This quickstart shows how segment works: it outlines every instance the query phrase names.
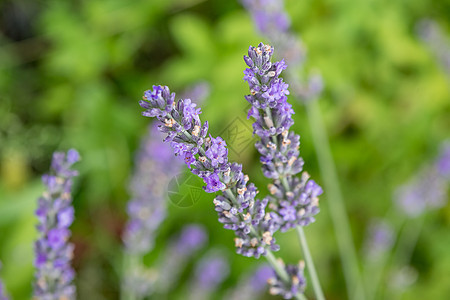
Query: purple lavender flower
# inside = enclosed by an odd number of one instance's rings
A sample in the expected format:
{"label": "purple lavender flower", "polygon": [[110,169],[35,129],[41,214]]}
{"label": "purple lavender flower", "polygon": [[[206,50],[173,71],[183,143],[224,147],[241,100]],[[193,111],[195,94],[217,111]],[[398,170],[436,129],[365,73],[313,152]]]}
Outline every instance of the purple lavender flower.
{"label": "purple lavender flower", "polygon": [[290,283],[287,283],[279,278],[278,274],[274,274],[274,277],[270,278],[268,281],[270,288],[269,292],[273,295],[281,295],[285,299],[290,299],[294,297],[297,293],[303,293],[306,286],[306,280],[304,276],[304,262],[300,261],[297,265],[288,265],[284,266],[286,271],[291,279]]}
{"label": "purple lavender flower", "polygon": [[263,294],[266,292],[267,282],[270,278],[275,276],[273,269],[269,265],[263,264],[254,271],[249,274],[245,274],[238,279],[238,284],[232,290],[228,291],[223,299],[244,300],[255,300],[263,298]]}
{"label": "purple lavender flower", "polygon": [[36,215],[39,221],[37,228],[39,232],[39,237],[35,244],[35,263],[36,270],[34,286],[34,298],[39,299],[75,299],[75,287],[72,283],[75,274],[70,264],[73,254],[74,246],[68,242],[70,235],[69,227],[72,223],[74,219],[74,212],[71,201],[71,196],[72,178],[78,175],[77,171],[71,169],[72,165],[80,159],[78,152],[72,148],[67,153],[55,152],[52,159],[50,174],[47,174],[42,177],[43,183],[47,186],[47,190],[38,201],[38,207],[36,211]]}
{"label": "purple lavender flower", "polygon": [[[3,283],[0,279],[0,300],[8,300],[8,297],[5,289],[4,288]],[[1,268],[1,261],[0,263],[0,270]]]}
{"label": "purple lavender flower", "polygon": [[244,98],[253,105],[248,114],[256,120],[253,125],[254,131],[261,139],[255,145],[261,156],[263,173],[266,177],[274,179],[274,183],[269,185],[269,191],[276,198],[268,197],[280,217],[282,231],[299,226],[306,226],[315,220],[313,216],[319,212],[318,201],[318,196],[322,194],[322,188],[313,181],[309,179],[309,175],[305,172],[300,179],[294,176],[303,169],[303,159],[299,158],[300,137],[289,130],[294,122],[292,118],[293,111],[291,105],[287,103],[288,87],[279,76],[286,67],[283,61],[272,63],[273,47],[261,43],[256,47],[249,47],[248,56],[243,56],[248,67],[244,72],[244,79],[248,82],[251,93]]}
{"label": "purple lavender flower", "polygon": [[[276,214],[264,212],[268,201],[255,200],[257,190],[253,184],[248,184],[248,176],[244,176],[241,165],[228,162],[226,143],[220,138],[208,137],[208,122],[201,124],[199,116],[200,110],[191,106],[191,102],[186,100],[175,101],[175,94],[170,92],[169,87],[154,86],[153,90],[144,92],[144,99],[139,103],[145,110],[142,115],[157,118],[160,123],[159,128],[163,132],[168,134],[164,141],[171,142],[180,156],[184,156],[184,152],[191,152],[195,157],[195,161],[190,164],[192,173],[203,179],[206,183],[205,192],[212,192],[223,191],[222,195],[216,197],[214,201],[219,217],[219,221],[223,223],[225,228],[234,230],[236,235],[235,243],[237,248],[237,252],[245,256],[252,256],[257,257],[266,254],[267,249],[278,250],[273,234],[278,228],[276,222],[277,218]],[[185,110],[186,106],[190,106],[189,110]],[[183,143],[183,147],[178,146]]]}
{"label": "purple lavender flower", "polygon": [[205,291],[210,292],[215,291],[220,284],[225,280],[229,273],[229,267],[228,263],[222,255],[216,254],[209,254],[202,259],[197,266],[195,272],[195,279],[197,288]]}
{"label": "purple lavender flower", "polygon": [[418,23],[417,29],[419,36],[423,41],[427,43],[429,47],[433,52],[444,69],[448,76],[450,76],[450,40],[444,33],[442,29],[436,21],[430,20],[423,20]]}
{"label": "purple lavender flower", "polygon": [[445,178],[450,181],[450,141],[442,142],[440,154],[435,164],[436,164],[436,168],[438,173]]}
{"label": "purple lavender flower", "polygon": [[323,84],[321,76],[318,73],[310,75],[306,83],[299,79],[297,71],[305,61],[306,52],[302,43],[290,30],[291,21],[284,8],[284,4],[283,0],[242,0],[243,5],[250,13],[258,30],[278,49],[279,57],[283,57],[291,67],[291,71],[288,72],[289,82],[291,83],[293,92],[296,97],[306,102],[316,99],[323,89]]}
{"label": "purple lavender flower", "polygon": [[397,188],[394,195],[397,206],[403,213],[412,218],[416,217],[431,209],[438,209],[445,205],[446,201],[446,194],[449,183],[448,179],[442,176],[438,168],[442,166],[440,160],[438,160],[437,164],[423,167],[417,175],[409,182]]}
{"label": "purple lavender flower", "polygon": [[181,273],[193,255],[202,248],[204,247],[207,242],[208,237],[205,229],[200,225],[190,224],[192,225],[186,225],[176,239],[172,241],[166,251],[159,268],[160,272],[155,287],[159,293],[167,293],[174,285],[179,280]]}
{"label": "purple lavender flower", "polygon": [[366,258],[373,261],[377,260],[389,251],[393,245],[394,241],[394,234],[393,230],[389,224],[382,220],[374,220],[369,226],[364,247],[365,253]]}
{"label": "purple lavender flower", "polygon": [[156,125],[150,125],[147,136],[143,141],[136,159],[136,169],[131,180],[130,189],[132,196],[131,202],[129,200],[127,211],[129,215],[129,221],[126,226],[123,237],[126,249],[129,253],[144,255],[153,248],[154,234],[166,216],[166,206],[165,202],[167,185],[171,178],[178,173],[182,165],[182,160],[174,159],[170,151],[170,147],[166,144],[161,142],[161,135],[158,131]]}

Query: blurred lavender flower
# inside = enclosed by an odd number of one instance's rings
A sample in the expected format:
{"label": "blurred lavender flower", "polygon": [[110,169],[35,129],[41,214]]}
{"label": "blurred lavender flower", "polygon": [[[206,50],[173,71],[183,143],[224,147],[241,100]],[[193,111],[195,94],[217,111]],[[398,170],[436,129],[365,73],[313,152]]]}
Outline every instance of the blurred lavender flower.
{"label": "blurred lavender flower", "polygon": [[371,261],[377,261],[388,252],[389,252],[393,245],[394,241],[394,234],[393,230],[389,224],[382,220],[375,220],[369,225],[364,248],[364,252],[367,259]]}
{"label": "blurred lavender flower", "polygon": [[291,105],[287,102],[288,86],[279,76],[286,67],[284,60],[272,63],[273,47],[261,43],[256,47],[249,47],[248,56],[243,56],[248,67],[244,72],[244,78],[249,84],[250,94],[244,97],[252,105],[247,116],[255,119],[253,126],[254,132],[261,138],[255,145],[261,156],[263,173],[266,177],[274,179],[274,183],[269,185],[269,191],[276,198],[268,197],[278,214],[282,232],[297,226],[306,226],[315,220],[314,216],[319,212],[318,197],[322,192],[321,187],[311,180],[305,171],[300,179],[294,176],[302,171],[304,161],[299,156],[300,136],[289,130],[294,123],[292,116],[294,112]]}
{"label": "blurred lavender flower", "polygon": [[229,163],[226,142],[219,137],[207,136],[208,130],[208,121],[202,124],[199,117],[201,110],[188,99],[175,101],[175,94],[170,92],[169,88],[165,86],[153,86],[153,90],[146,91],[140,104],[145,110],[142,115],[149,117],[156,117],[160,122],[159,129],[167,134],[165,141],[170,142],[175,154],[184,158],[192,173],[203,179],[206,184],[204,188],[206,192],[211,193],[222,191],[222,195],[216,197],[214,201],[219,217],[219,221],[224,224],[224,228],[234,230],[236,235],[235,243],[239,254],[257,257],[266,254],[267,249],[278,250],[279,246],[275,244],[273,233],[277,230],[276,215],[264,212],[268,201],[255,200],[257,189],[252,183],[248,184],[249,178],[242,173],[242,166],[236,163]]}
{"label": "blurred lavender flower", "polygon": [[446,141],[442,143],[441,148],[440,154],[436,162],[436,166],[438,173],[449,181],[450,181],[450,141]]}
{"label": "blurred lavender flower", "polygon": [[166,189],[170,179],[180,171],[182,164],[181,160],[174,159],[169,146],[161,141],[161,134],[157,129],[157,125],[150,125],[147,136],[143,141],[136,159],[136,169],[131,180],[130,191],[132,198],[129,202],[127,211],[129,215],[129,219],[123,237],[126,249],[130,253],[144,255],[152,249],[156,231],[166,216]]}
{"label": "blurred lavender flower", "polygon": [[210,90],[210,85],[208,82],[204,81],[200,81],[192,85],[185,90],[183,92],[181,95],[181,99],[195,99],[195,103],[198,105],[202,104],[209,96],[211,91]]}
{"label": "blurred lavender flower", "polygon": [[[1,280],[0,278],[0,300],[8,300],[8,297],[2,281]],[[1,267],[2,265],[0,261],[0,263],[0,269],[1,271]]]}
{"label": "blurred lavender flower", "polygon": [[184,226],[183,230],[176,239],[172,241],[165,252],[164,258],[161,261],[159,269],[158,279],[155,287],[158,293],[167,293],[177,282],[182,272],[192,256],[198,251],[206,245],[208,237],[206,231],[203,227],[199,225],[192,224]]}
{"label": "blurred lavender flower", "polygon": [[288,283],[288,284],[279,278],[278,274],[274,274],[275,276],[270,278],[268,281],[270,288],[269,292],[273,295],[281,295],[285,299],[290,299],[294,297],[297,293],[303,293],[306,286],[306,280],[304,276],[304,267],[305,265],[303,261],[301,261],[296,265],[288,265],[284,266],[284,267],[292,281]]}
{"label": "blurred lavender flower", "polygon": [[242,0],[243,5],[250,13],[257,28],[277,49],[279,56],[283,58],[290,67],[288,73],[289,81],[292,86],[291,88],[295,96],[305,102],[313,100],[317,98],[323,89],[323,82],[321,77],[317,72],[312,74],[306,82],[302,82],[297,72],[302,66],[305,60],[306,55],[306,51],[300,39],[293,34],[290,29],[291,22],[289,17],[284,8],[284,0]]}
{"label": "blurred lavender flower", "polygon": [[450,145],[447,141],[442,143],[440,154],[433,164],[423,167],[415,177],[407,183],[399,187],[394,194],[394,198],[399,209],[409,217],[416,217],[428,210],[441,208],[445,205],[447,197],[447,190],[450,183]]}
{"label": "blurred lavender flower", "polygon": [[78,175],[77,171],[71,169],[72,165],[80,159],[78,152],[71,148],[66,154],[61,152],[54,152],[52,160],[50,174],[43,175],[42,179],[47,188],[43,195],[38,201],[38,206],[36,213],[39,222],[37,226],[39,237],[35,244],[35,263],[36,270],[33,295],[35,299],[75,299],[75,287],[72,283],[75,274],[70,264],[73,254],[74,246],[68,242],[70,235],[69,227],[72,223],[74,219],[74,211],[71,196],[72,178]]}
{"label": "blurred lavender flower", "polygon": [[417,29],[419,37],[426,43],[436,56],[440,64],[441,64],[448,76],[450,76],[450,40],[445,34],[442,29],[436,21],[426,19],[421,21],[417,25]]}
{"label": "blurred lavender flower", "polygon": [[245,275],[238,279],[238,284],[233,290],[229,291],[223,299],[244,300],[256,300],[261,299],[266,290],[268,279],[276,275],[270,266],[266,265],[262,265],[256,269],[253,273]]}
{"label": "blurred lavender flower", "polygon": [[190,286],[191,293],[190,294],[190,298],[194,300],[211,299],[212,294],[216,291],[222,282],[226,279],[229,274],[229,266],[223,255],[219,253],[210,253],[203,257],[200,261],[196,267],[194,279]]}

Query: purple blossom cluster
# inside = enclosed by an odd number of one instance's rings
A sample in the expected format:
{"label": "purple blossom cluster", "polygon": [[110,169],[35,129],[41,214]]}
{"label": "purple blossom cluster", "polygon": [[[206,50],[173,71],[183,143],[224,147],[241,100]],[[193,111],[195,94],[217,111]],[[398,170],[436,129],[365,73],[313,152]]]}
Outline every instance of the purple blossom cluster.
{"label": "purple blossom cluster", "polygon": [[302,82],[297,74],[294,70],[298,70],[305,61],[306,52],[300,39],[295,36],[290,30],[291,25],[291,21],[284,8],[284,0],[242,0],[244,7],[249,11],[258,30],[266,37],[277,47],[279,55],[285,59],[287,63],[291,66],[291,70],[288,74],[294,95],[298,98],[306,102],[317,98],[323,89],[323,83],[322,78],[317,72],[310,75],[306,82]]}
{"label": "purple blossom cluster", "polygon": [[254,132],[260,139],[255,146],[260,153],[263,173],[267,177],[273,179],[274,183],[269,185],[269,190],[272,196],[268,198],[279,215],[281,230],[285,231],[296,226],[306,226],[315,220],[314,216],[319,212],[318,197],[322,192],[321,187],[311,180],[305,171],[300,179],[294,176],[301,172],[304,164],[303,159],[299,157],[300,136],[289,130],[294,122],[292,118],[293,111],[291,105],[287,102],[288,86],[279,76],[286,66],[283,60],[272,64],[273,47],[261,43],[256,47],[249,47],[248,56],[243,57],[248,67],[244,72],[244,80],[248,82],[250,89],[250,94],[244,97],[252,105],[247,116],[255,119],[253,126]]}
{"label": "purple blossom cluster", "polygon": [[80,159],[78,152],[72,148],[67,154],[60,152],[54,152],[52,161],[50,173],[43,176],[42,179],[47,188],[43,195],[38,201],[38,206],[36,213],[39,222],[37,226],[39,237],[35,244],[35,263],[36,270],[33,295],[35,299],[75,299],[76,288],[72,283],[75,274],[70,264],[73,256],[74,245],[68,242],[71,233],[69,228],[74,219],[74,210],[71,197],[72,178],[78,175],[78,172],[72,169],[72,165]]}
{"label": "purple blossom cluster", "polygon": [[199,116],[201,110],[189,99],[175,101],[175,94],[170,92],[169,88],[165,86],[153,86],[153,90],[149,90],[144,93],[144,99],[139,103],[145,110],[142,115],[149,117],[155,117],[160,121],[159,130],[167,134],[164,141],[169,142],[174,150],[175,154],[183,158],[193,174],[203,179],[206,185],[204,188],[206,192],[211,193],[222,191],[222,195],[216,197],[214,201],[220,222],[224,223],[224,228],[235,230],[237,252],[245,256],[251,256],[258,257],[265,254],[267,249],[278,250],[273,234],[278,228],[275,214],[266,212],[267,201],[254,200],[258,191],[253,184],[248,182],[248,177],[243,174],[241,165],[228,162],[228,153],[225,141],[219,137],[215,138],[208,134],[208,122],[201,123]]}
{"label": "purple blossom cluster", "polygon": [[306,279],[304,275],[304,269],[305,265],[303,261],[301,261],[296,265],[283,265],[290,279],[290,282],[286,282],[279,277],[275,272],[273,277],[269,278],[268,282],[270,287],[269,291],[273,295],[281,295],[285,299],[290,299],[299,293],[303,293],[306,286]]}
{"label": "purple blossom cluster", "polygon": [[406,215],[413,218],[418,216],[429,210],[438,209],[445,205],[447,198],[447,190],[450,183],[450,144],[447,142],[443,142],[441,146],[441,151],[435,162],[422,168],[414,178],[413,178],[407,183],[399,187],[396,191],[394,197],[398,208]]}

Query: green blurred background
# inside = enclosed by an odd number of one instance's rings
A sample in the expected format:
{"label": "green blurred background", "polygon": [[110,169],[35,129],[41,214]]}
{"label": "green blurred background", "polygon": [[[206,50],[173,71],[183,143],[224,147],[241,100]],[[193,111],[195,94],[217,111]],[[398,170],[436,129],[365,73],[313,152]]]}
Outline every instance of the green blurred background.
{"label": "green blurred background", "polygon": [[[76,283],[80,299],[119,299],[121,231],[126,220],[127,185],[133,166],[133,157],[150,120],[141,116],[137,102],[144,91],[154,84],[163,84],[178,92],[199,80],[208,80],[212,93],[203,105],[202,120],[209,120],[211,133],[218,136],[235,117],[246,120],[246,102],[243,97],[249,89],[242,79],[245,66],[242,57],[249,46],[264,40],[257,34],[248,14],[237,1],[165,0],[128,1],[122,0],[60,1],[2,0],[0,6],[0,256],[3,266],[1,275],[14,299],[27,299],[31,293],[32,267],[36,200],[43,190],[39,175],[48,171],[52,151],[74,147],[79,150],[83,159],[78,165],[82,175],[76,180],[74,199],[76,214],[72,240],[76,245],[74,264],[77,274]],[[390,208],[395,187],[405,182],[425,163],[435,158],[441,141],[450,137],[450,80],[427,46],[416,37],[416,23],[423,18],[432,18],[440,24],[445,32],[450,33],[450,0],[378,0],[362,1],[340,0],[286,0],[286,8],[293,21],[293,28],[308,48],[306,70],[320,69],[326,87],[320,101],[352,226],[357,249],[361,249],[367,225],[373,217],[383,217]],[[410,264],[419,272],[418,280],[404,293],[404,299],[445,299],[450,293],[450,204],[429,215]],[[232,272],[221,290],[235,285],[239,274],[255,264],[255,260],[233,254],[233,233],[223,229],[219,223],[211,201],[200,201],[190,208],[169,206],[170,213],[157,238],[157,246],[149,261],[163,251],[169,237],[189,221],[206,224],[210,235],[209,245],[229,249]],[[344,299],[346,295],[333,229],[327,209],[327,193],[321,197],[322,209],[315,223],[307,228],[307,237],[328,299]],[[294,129],[302,136],[301,151],[306,163],[305,168],[317,181],[321,181],[304,107],[291,99],[296,112]],[[263,190],[267,182],[261,174],[258,155],[253,146],[231,157],[244,165],[244,170]],[[294,263],[301,255],[293,232],[277,236],[282,247],[279,254]],[[241,124],[244,130],[252,125],[249,120]]]}

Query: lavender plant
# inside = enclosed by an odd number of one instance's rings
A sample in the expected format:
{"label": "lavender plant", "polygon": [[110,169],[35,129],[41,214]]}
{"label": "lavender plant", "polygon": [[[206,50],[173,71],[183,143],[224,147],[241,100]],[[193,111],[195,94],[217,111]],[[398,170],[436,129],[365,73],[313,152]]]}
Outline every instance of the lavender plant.
{"label": "lavender plant", "polygon": [[35,260],[34,262],[36,269],[33,294],[34,299],[75,299],[76,289],[72,282],[75,274],[70,264],[73,256],[74,245],[68,242],[71,233],[69,228],[74,219],[74,209],[72,205],[71,192],[73,177],[78,175],[78,172],[72,169],[72,165],[80,159],[78,152],[71,148],[67,153],[57,152],[54,153],[51,165],[50,173],[43,176],[42,181],[46,185],[47,189],[39,199],[36,214],[39,222],[37,226],[39,237],[35,244]]}
{"label": "lavender plant", "polygon": [[[242,165],[228,162],[228,152],[225,141],[219,137],[207,136],[208,130],[208,121],[202,124],[199,117],[201,110],[189,99],[182,99],[175,102],[175,94],[170,92],[169,88],[165,86],[153,86],[153,90],[146,91],[140,104],[145,110],[142,115],[149,117],[156,117],[161,124],[159,127],[161,131],[167,133],[165,141],[170,143],[176,154],[182,157],[192,173],[203,179],[206,185],[203,189],[209,193],[221,191],[221,195],[216,196],[214,203],[219,216],[219,221],[224,224],[224,228],[233,230],[236,234],[235,243],[237,253],[246,256],[258,258],[262,255],[266,257],[275,269],[278,275],[287,283],[291,282],[291,277],[283,266],[279,264],[271,252],[280,249],[272,234],[279,228],[278,217],[274,212],[266,212],[268,198],[261,200],[255,199],[257,192],[255,185],[249,182],[249,177],[243,174]],[[296,294],[296,298],[303,299],[303,294]]]}
{"label": "lavender plant", "polygon": [[[244,98],[252,105],[247,116],[255,119],[253,126],[254,132],[261,138],[255,145],[261,155],[263,174],[267,177],[273,179],[273,183],[269,184],[269,190],[272,195],[269,199],[277,214],[281,231],[286,231],[292,228],[297,228],[304,254],[309,253],[302,227],[307,225],[314,221],[314,217],[319,211],[318,196],[322,194],[322,188],[313,181],[305,171],[302,175],[300,180],[296,175],[302,171],[304,162],[299,156],[300,136],[289,130],[294,123],[292,116],[294,112],[291,105],[287,102],[288,86],[279,76],[286,67],[284,60],[272,63],[273,47],[261,43],[256,47],[249,47],[248,56],[243,57],[248,67],[244,72],[244,80],[248,82],[251,93]],[[306,257],[314,288],[318,298],[323,299],[323,293],[311,259]],[[294,269],[290,268],[291,274]]]}
{"label": "lavender plant", "polygon": [[364,298],[364,291],[359,289],[360,283],[359,267],[349,222],[339,184],[336,168],[333,159],[325,127],[318,104],[316,100],[323,89],[323,83],[322,78],[317,72],[310,75],[306,81],[300,77],[300,72],[306,57],[306,52],[302,42],[290,29],[291,20],[284,9],[284,0],[242,0],[242,2],[251,15],[258,30],[272,43],[276,46],[280,58],[284,58],[289,66],[286,77],[295,98],[306,107],[314,145],[318,158],[319,165],[329,200],[330,214],[334,227],[338,247],[341,259],[348,294],[350,298],[359,300]]}

